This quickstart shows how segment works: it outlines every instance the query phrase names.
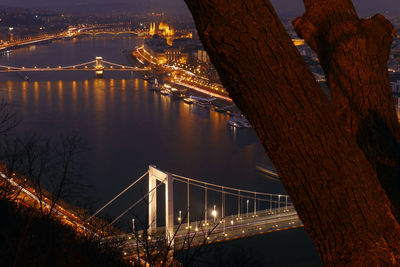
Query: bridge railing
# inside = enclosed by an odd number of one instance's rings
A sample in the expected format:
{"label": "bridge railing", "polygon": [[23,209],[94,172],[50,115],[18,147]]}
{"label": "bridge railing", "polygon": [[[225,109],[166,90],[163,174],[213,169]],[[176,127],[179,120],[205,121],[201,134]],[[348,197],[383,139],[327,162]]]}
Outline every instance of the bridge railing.
{"label": "bridge railing", "polygon": [[[239,238],[276,231],[302,226],[302,223],[298,217],[294,207],[291,206],[286,209],[277,209],[265,211],[259,211],[256,215],[252,215],[240,217],[234,215],[208,222],[200,221],[191,222],[189,227],[185,223],[179,224],[174,226],[174,243],[178,246],[190,238],[195,240],[192,245],[198,245],[206,239],[208,243]],[[155,239],[165,238],[165,226],[157,227],[156,231],[148,232],[148,229],[140,230],[135,233],[130,233],[109,238],[120,242],[137,243],[137,239],[141,239],[145,236],[150,236]]]}

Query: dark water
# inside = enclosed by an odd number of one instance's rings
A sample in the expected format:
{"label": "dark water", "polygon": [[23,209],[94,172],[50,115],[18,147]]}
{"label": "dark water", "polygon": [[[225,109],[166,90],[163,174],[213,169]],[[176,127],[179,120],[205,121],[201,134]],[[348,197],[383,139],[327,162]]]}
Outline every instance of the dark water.
{"label": "dark water", "polygon": [[[0,74],[0,96],[8,101],[13,106],[23,119],[18,132],[35,132],[44,136],[54,136],[76,132],[87,141],[90,150],[88,150],[86,176],[93,187],[86,194],[95,200],[94,209],[98,208],[145,172],[151,163],[166,171],[222,185],[265,192],[285,194],[284,189],[279,182],[269,180],[256,172],[256,165],[274,169],[252,129],[234,129],[226,126],[227,116],[195,106],[191,106],[180,101],[176,101],[149,90],[149,84],[136,73],[105,73],[104,79],[94,79],[94,72],[44,72],[42,73],[28,73],[31,79],[28,83],[21,78],[26,74]],[[128,54],[121,52],[132,49],[140,40],[127,37],[114,39],[113,38],[93,38],[58,41],[54,43],[28,47],[12,51],[10,56],[0,56],[0,64],[14,66],[48,66],[70,65],[93,60],[97,56],[101,56],[106,60],[120,64],[129,64],[131,60]],[[311,241],[303,230],[294,230],[291,235],[283,234],[285,242],[280,242],[280,234],[274,234],[275,238],[271,237],[258,237],[279,247],[286,259],[293,258],[293,262],[318,262],[315,250]],[[116,216],[136,200],[145,189],[145,183],[132,191],[104,212],[111,216]],[[174,204],[176,210],[186,210],[186,194],[184,185],[176,184],[175,189]],[[195,190],[191,194],[191,209],[202,209],[202,193]],[[144,205],[133,211],[136,216],[145,216]],[[220,203],[219,196],[213,194],[210,198],[210,205]],[[289,245],[291,243],[300,244],[301,250]]]}

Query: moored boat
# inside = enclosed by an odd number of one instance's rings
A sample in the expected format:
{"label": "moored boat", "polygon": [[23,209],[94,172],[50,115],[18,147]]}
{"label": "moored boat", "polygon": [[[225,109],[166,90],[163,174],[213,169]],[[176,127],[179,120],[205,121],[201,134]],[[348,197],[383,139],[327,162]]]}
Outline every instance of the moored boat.
{"label": "moored boat", "polygon": [[195,101],[190,97],[186,97],[188,98],[184,98],[183,101],[188,104],[193,104]]}
{"label": "moored boat", "polygon": [[228,125],[239,128],[251,128],[251,124],[248,121],[244,115],[239,115],[241,116],[234,116],[230,117],[230,118],[227,123],[228,123]]}

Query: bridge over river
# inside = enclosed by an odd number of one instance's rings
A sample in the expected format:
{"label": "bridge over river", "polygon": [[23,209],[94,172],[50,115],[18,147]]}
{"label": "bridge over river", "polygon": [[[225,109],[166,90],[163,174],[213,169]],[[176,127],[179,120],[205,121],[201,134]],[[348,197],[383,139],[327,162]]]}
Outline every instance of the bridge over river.
{"label": "bridge over river", "polygon": [[[110,223],[111,226],[125,216],[130,216],[129,212],[144,200],[148,208],[148,220],[147,229],[139,231],[133,217],[132,222],[132,233],[105,237],[105,242],[117,242],[122,244],[125,255],[130,255],[137,252],[138,247],[142,247],[145,239],[148,246],[148,240],[155,242],[163,240],[176,248],[183,247],[190,242],[190,247],[225,241],[294,228],[303,226],[288,196],[284,195],[252,191],[223,186],[202,181],[163,171],[154,166],[149,166],[149,170],[112,199],[92,215],[87,221],[88,222],[130,189],[139,183],[143,178],[148,177],[148,191]],[[191,220],[191,214],[200,212],[191,209],[191,201],[199,202],[199,199],[191,199],[190,192],[192,188],[202,189],[204,195],[200,201],[204,201],[201,220]],[[175,192],[186,197],[180,201],[185,201],[187,208],[185,212],[180,211],[175,214],[174,205],[174,183],[182,183],[186,185],[186,194]],[[165,189],[165,224],[157,227],[157,191],[163,184]],[[209,205],[208,196],[211,192],[219,194],[218,205]],[[235,198],[235,207],[229,207],[227,198],[231,199],[229,203]],[[227,214],[227,210],[235,210],[235,214]],[[271,171],[271,175],[278,176]]]}
{"label": "bridge over river", "polygon": [[104,71],[128,71],[137,72],[150,71],[150,68],[146,67],[141,68],[119,64],[104,60],[102,57],[96,57],[95,60],[90,61],[66,66],[62,66],[60,65],[55,67],[45,66],[46,67],[40,66],[27,67],[23,66],[12,66],[0,65],[0,73],[15,72],[20,72],[24,73],[31,72],[37,72],[60,71],[94,71],[97,77],[102,77]]}

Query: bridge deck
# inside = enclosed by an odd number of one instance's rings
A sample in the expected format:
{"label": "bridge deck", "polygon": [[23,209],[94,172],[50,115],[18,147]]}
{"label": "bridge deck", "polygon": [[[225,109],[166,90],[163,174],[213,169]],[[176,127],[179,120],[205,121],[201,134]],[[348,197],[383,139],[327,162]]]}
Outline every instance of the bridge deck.
{"label": "bridge deck", "polygon": [[[186,222],[175,226],[175,236],[173,237],[175,249],[179,250],[187,248],[188,246],[193,247],[211,244],[217,242],[223,242],[235,239],[244,238],[256,235],[293,228],[301,227],[302,223],[298,217],[296,212],[293,207],[288,207],[287,209],[283,208],[270,211],[258,211],[255,216],[253,213],[247,217],[245,213],[241,218],[236,215],[227,217],[216,222],[208,220],[208,224],[202,221],[191,222],[189,228]],[[128,234],[110,237],[106,238],[106,241],[116,242],[120,243],[127,255],[137,253],[137,246],[140,249],[145,249],[145,246],[149,246],[149,242],[144,242],[142,237],[149,238],[154,242],[158,242],[165,239],[165,227],[158,227],[154,233],[150,234],[143,231],[139,231],[134,234]]]}

